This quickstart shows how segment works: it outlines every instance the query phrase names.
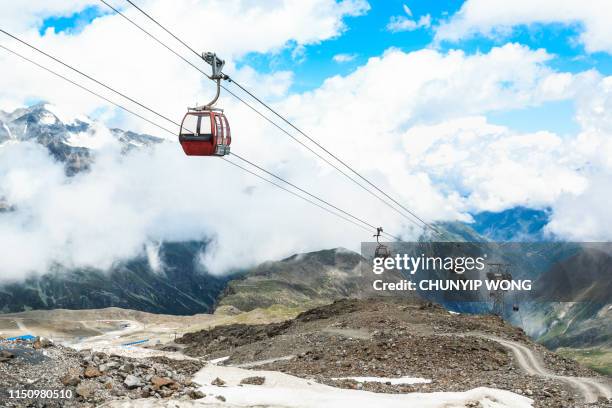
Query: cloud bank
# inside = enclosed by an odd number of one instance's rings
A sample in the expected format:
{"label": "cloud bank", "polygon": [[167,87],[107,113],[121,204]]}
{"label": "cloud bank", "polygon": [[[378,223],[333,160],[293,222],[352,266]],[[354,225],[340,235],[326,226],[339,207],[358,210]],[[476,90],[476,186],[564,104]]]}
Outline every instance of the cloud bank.
{"label": "cloud bank", "polygon": [[506,1],[502,0],[467,0],[458,12],[437,28],[435,40],[440,41],[457,41],[480,35],[491,37],[505,37],[515,26],[559,23],[568,26],[577,26],[581,32],[575,40],[584,46],[587,52],[591,53],[601,51],[608,53],[612,52],[612,3],[605,0],[594,0],[585,2],[577,0],[541,0],[537,1],[523,0]]}

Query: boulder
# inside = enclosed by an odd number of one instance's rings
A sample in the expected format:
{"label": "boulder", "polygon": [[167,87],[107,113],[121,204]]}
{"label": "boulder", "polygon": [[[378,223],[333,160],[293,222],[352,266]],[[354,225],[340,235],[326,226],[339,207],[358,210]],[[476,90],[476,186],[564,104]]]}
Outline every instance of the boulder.
{"label": "boulder", "polygon": [[95,390],[95,385],[91,383],[87,382],[83,382],[76,387],[76,394],[80,396],[85,399],[86,399],[92,396]]}
{"label": "boulder", "polygon": [[102,376],[102,373],[96,368],[92,366],[88,366],[85,370],[84,373],[84,377],[87,378],[93,378]]}
{"label": "boulder", "polygon": [[124,381],[124,385],[129,389],[132,389],[137,388],[143,386],[141,379],[133,375],[127,375]]}
{"label": "boulder", "polygon": [[218,377],[213,380],[212,385],[217,386],[224,386],[226,382]]}
{"label": "boulder", "polygon": [[120,364],[118,362],[114,361],[109,361],[109,362],[99,365],[98,369],[103,372],[108,372],[109,370],[118,368]]}
{"label": "boulder", "polygon": [[206,394],[199,390],[193,390],[189,393],[189,397],[192,399],[201,399],[206,397]]}
{"label": "boulder", "polygon": [[64,376],[60,377],[60,380],[64,386],[76,386],[81,382],[80,375],[80,370],[75,368],[73,368],[68,371]]}
{"label": "boulder", "polygon": [[265,381],[265,377],[259,376],[252,376],[254,377],[249,377],[245,378],[240,381],[240,384],[259,385],[263,385]]}
{"label": "boulder", "polygon": [[166,386],[170,386],[176,382],[168,378],[156,376],[153,376],[150,381],[153,386],[153,389],[158,390],[163,387]]}
{"label": "boulder", "polygon": [[0,350],[0,362],[5,362],[10,360],[14,358],[15,356],[14,354],[6,350]]}

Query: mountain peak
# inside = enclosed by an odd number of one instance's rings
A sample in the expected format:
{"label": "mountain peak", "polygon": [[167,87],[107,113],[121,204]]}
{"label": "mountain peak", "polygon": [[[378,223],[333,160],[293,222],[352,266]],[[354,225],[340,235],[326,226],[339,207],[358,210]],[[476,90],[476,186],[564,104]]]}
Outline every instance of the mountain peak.
{"label": "mountain peak", "polygon": [[110,143],[118,143],[124,153],[135,148],[145,147],[161,142],[163,139],[148,135],[115,129],[108,129],[101,123],[48,102],[42,101],[27,107],[17,109],[9,113],[1,113],[0,118],[0,144],[9,140],[34,142],[45,146],[56,160],[65,163],[68,174],[73,174],[81,170],[88,168],[92,161],[92,152]]}
{"label": "mountain peak", "polygon": [[17,109],[11,114],[14,120],[21,116],[28,115],[36,115],[42,119],[44,124],[52,125],[55,124],[60,123],[64,125],[72,125],[82,123],[90,124],[94,122],[87,116],[58,105],[55,105],[46,101],[42,101],[28,107]]}

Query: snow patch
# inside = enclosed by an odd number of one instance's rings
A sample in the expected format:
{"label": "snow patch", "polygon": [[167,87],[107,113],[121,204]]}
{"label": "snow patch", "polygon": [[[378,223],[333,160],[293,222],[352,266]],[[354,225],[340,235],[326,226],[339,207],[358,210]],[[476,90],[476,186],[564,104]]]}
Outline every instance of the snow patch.
{"label": "snow patch", "polygon": [[82,114],[71,111],[68,108],[64,107],[61,108],[53,104],[45,103],[43,107],[45,110],[51,113],[64,124],[72,124],[79,121],[86,123],[91,123],[91,120],[86,116]]}
{"label": "snow patch", "polygon": [[368,382],[385,383],[389,383],[393,385],[399,385],[422,384],[426,384],[431,383],[431,380],[422,378],[414,377],[400,377],[396,378],[378,377],[338,377],[336,378],[332,378],[332,380],[353,380],[362,383]]}
{"label": "snow patch", "polygon": [[16,138],[12,133],[10,129],[6,124],[7,123],[2,122],[2,125],[4,129],[5,129],[8,134],[10,139],[16,139]]}
{"label": "snow patch", "polygon": [[230,357],[231,356],[225,356],[223,357],[207,361],[211,364],[216,365],[223,362],[227,361]]}
{"label": "snow patch", "polygon": [[55,115],[49,112],[44,112],[41,117],[39,121],[41,124],[46,125],[52,125],[56,124],[58,120]]}
{"label": "snow patch", "polygon": [[[214,397],[220,395],[226,399],[228,406],[237,407],[268,406],[277,406],[299,408],[316,408],[339,407],[364,408],[377,407],[394,408],[417,407],[421,408],[464,407],[467,402],[479,402],[483,408],[531,408],[533,400],[508,391],[482,387],[463,392],[448,392],[393,394],[375,393],[366,391],[342,389],[325,385],[279,372],[259,370],[247,370],[239,368],[208,364],[194,376],[193,381],[202,385],[199,389],[208,396],[198,401],[198,405],[220,403]],[[239,385],[242,379],[255,376],[265,377],[264,385]],[[222,387],[211,385],[217,377],[226,382]],[[134,401],[134,406],[138,406],[139,401]],[[177,406],[181,407],[181,402],[176,401]]]}

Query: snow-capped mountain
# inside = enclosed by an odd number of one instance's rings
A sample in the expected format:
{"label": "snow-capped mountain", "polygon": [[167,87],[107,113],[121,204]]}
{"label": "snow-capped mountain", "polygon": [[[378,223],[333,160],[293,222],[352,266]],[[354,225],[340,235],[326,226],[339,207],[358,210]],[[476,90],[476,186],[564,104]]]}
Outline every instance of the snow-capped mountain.
{"label": "snow-capped mountain", "polygon": [[38,143],[46,147],[56,159],[66,164],[66,170],[69,175],[88,168],[92,161],[95,150],[117,142],[123,151],[127,151],[133,148],[147,146],[161,142],[163,139],[148,135],[136,133],[119,129],[109,129],[100,123],[83,116],[79,117],[74,117],[61,113],[59,109],[47,103],[40,103],[27,108],[21,108],[9,113],[0,111],[0,144],[9,142],[30,141]]}

